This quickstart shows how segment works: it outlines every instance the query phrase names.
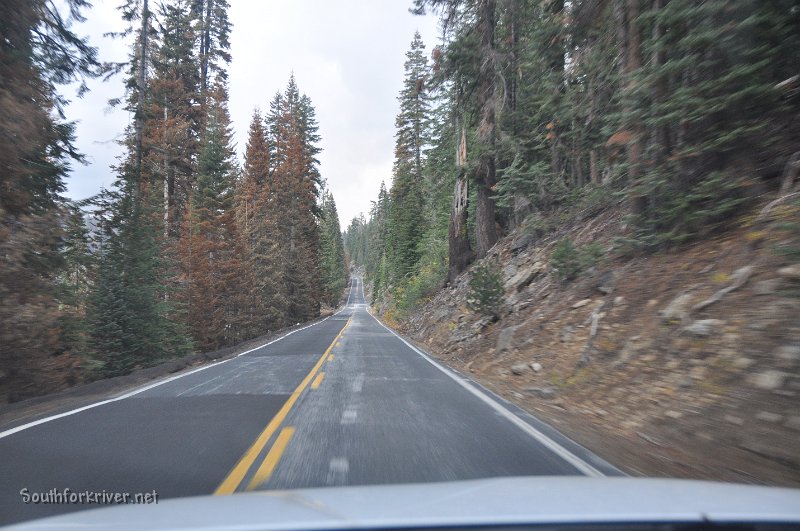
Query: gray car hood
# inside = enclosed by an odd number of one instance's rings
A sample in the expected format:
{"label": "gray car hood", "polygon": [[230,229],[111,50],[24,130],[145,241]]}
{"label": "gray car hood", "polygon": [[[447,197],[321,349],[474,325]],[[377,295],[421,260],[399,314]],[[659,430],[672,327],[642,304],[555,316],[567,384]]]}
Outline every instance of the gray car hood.
{"label": "gray car hood", "polygon": [[124,505],[77,512],[24,523],[5,529],[51,529],[190,530],[286,530],[457,526],[529,524],[655,522],[771,522],[800,523],[800,490],[685,480],[623,478],[540,477],[517,477],[438,483],[267,491],[226,496],[204,496],[166,500],[150,505]]}

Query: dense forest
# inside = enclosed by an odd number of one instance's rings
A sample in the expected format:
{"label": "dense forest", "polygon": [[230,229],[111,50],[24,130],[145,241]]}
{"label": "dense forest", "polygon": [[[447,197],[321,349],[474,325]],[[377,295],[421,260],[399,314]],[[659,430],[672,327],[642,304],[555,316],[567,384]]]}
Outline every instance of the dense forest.
{"label": "dense forest", "polygon": [[[0,340],[0,400],[13,401],[91,379],[122,374],[194,351],[228,346],[320,315],[321,305],[335,306],[347,282],[349,263],[365,268],[373,299],[405,313],[486,255],[500,237],[520,227],[533,234],[552,229],[562,213],[623,208],[627,218],[616,247],[620,253],[644,253],[671,248],[725,228],[732,215],[762,193],[787,185],[786,163],[797,160],[800,119],[800,7],[795,0],[574,0],[412,0],[410,10],[439,16],[443,41],[428,49],[417,33],[406,56],[404,81],[399,91],[393,168],[368,214],[352,220],[342,237],[335,202],[319,169],[320,136],[314,106],[291,76],[285,88],[253,111],[242,164],[236,156],[227,98],[231,27],[227,0],[125,0],[119,12],[127,28],[116,36],[131,44],[127,62],[102,64],[94,47],[69,29],[90,7],[88,0],[8,0],[0,24]],[[109,104],[122,106],[131,118],[121,137],[124,154],[113,169],[115,185],[92,198],[75,202],[64,197],[66,175],[84,159],[75,147],[75,125],[65,119],[63,87],[77,85],[82,96],[89,78],[123,76],[125,91]]]}
{"label": "dense forest", "polygon": [[[154,4],[145,0],[129,0],[119,8],[127,29],[116,36],[132,42],[128,62],[101,65],[96,49],[69,29],[69,20],[83,20],[88,1],[13,0],[4,4],[0,38],[0,253],[4,257],[0,271],[0,400],[13,401],[91,379],[123,374],[198,349],[209,350],[234,344],[320,315],[320,307],[337,305],[348,279],[336,205],[318,168],[319,136],[314,106],[293,80],[266,105],[269,110],[253,112],[242,168],[236,158],[228,109],[227,70],[230,60],[228,0],[173,0]],[[116,178],[114,187],[79,203],[63,197],[65,176],[82,158],[74,146],[74,124],[65,121],[59,87],[95,77],[125,75],[125,93],[110,104],[123,106],[132,117],[121,142],[126,152],[112,170]]]}
{"label": "dense forest", "polygon": [[726,228],[726,220],[760,194],[779,187],[786,161],[796,160],[800,133],[800,6],[795,0],[705,0],[414,0],[414,12],[432,11],[439,16],[444,40],[428,55],[418,34],[408,52],[396,123],[395,163],[390,187],[383,186],[368,216],[353,219],[345,232],[345,247],[353,264],[365,267],[375,303],[405,314],[486,254],[499,238],[518,227],[533,235],[554,229],[563,213],[623,208],[627,220],[615,248],[621,253],[646,253],[670,248]]}

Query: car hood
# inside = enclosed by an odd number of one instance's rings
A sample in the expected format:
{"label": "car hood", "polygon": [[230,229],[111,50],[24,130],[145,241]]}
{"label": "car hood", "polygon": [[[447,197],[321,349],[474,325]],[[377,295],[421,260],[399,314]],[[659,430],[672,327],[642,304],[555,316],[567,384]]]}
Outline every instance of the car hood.
{"label": "car hood", "polygon": [[152,530],[283,530],[422,527],[533,524],[687,522],[747,522],[800,523],[800,490],[686,480],[626,478],[539,477],[515,477],[438,483],[324,488],[267,491],[221,496],[203,496],[165,500],[149,505],[126,505],[76,512],[24,523],[6,529],[59,529],[68,528]]}

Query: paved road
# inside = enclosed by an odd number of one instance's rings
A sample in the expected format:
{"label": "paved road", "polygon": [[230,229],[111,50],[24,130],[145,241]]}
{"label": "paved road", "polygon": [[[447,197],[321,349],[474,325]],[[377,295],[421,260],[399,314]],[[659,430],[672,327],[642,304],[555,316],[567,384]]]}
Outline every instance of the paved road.
{"label": "paved road", "polygon": [[22,488],[30,494],[68,488],[73,492],[158,493],[159,499],[214,493],[222,495],[247,490],[440,481],[514,475],[616,475],[615,469],[545,425],[437,363],[386,328],[367,311],[361,279],[354,277],[348,303],[339,313],[230,360],[150,385],[120,397],[0,433],[0,525],[102,505],[23,503]]}

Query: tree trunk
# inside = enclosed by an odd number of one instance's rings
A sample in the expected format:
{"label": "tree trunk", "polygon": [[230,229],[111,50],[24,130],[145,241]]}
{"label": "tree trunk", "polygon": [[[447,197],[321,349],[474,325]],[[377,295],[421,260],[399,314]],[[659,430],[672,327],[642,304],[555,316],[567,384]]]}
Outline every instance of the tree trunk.
{"label": "tree trunk", "polygon": [[143,144],[144,112],[146,83],[148,30],[149,28],[149,17],[148,0],[143,0],[141,20],[139,62],[137,76],[137,87],[138,91],[137,106],[135,114],[135,135],[134,139],[136,182],[137,189],[140,188],[142,177]]}
{"label": "tree trunk", "polygon": [[[660,163],[670,154],[671,150],[670,133],[669,126],[666,124],[655,128],[656,156],[657,158],[656,163]],[[659,43],[664,34],[664,30],[660,21],[657,19],[653,27],[653,40],[657,43],[653,56],[653,64],[657,67],[663,65],[665,61],[665,54],[663,44]],[[661,103],[668,97],[668,81],[666,77],[662,77],[655,83],[653,98],[657,105]],[[663,7],[668,0],[653,0],[653,11],[657,14]]]}
{"label": "tree trunk", "polygon": [[[164,176],[163,189],[163,223],[164,221],[163,234],[166,239],[170,233],[170,201],[171,195],[169,173],[169,162],[166,150],[164,154],[163,167]],[[165,103],[163,114],[163,121],[165,125],[168,118],[168,110]]]}
{"label": "tree trunk", "polygon": [[449,228],[449,253],[448,282],[453,283],[461,272],[465,270],[471,258],[471,251],[467,228],[468,214],[468,182],[465,172],[461,169],[456,179]]}
{"label": "tree trunk", "polygon": [[[636,81],[633,76],[641,66],[641,34],[637,20],[639,13],[639,0],[627,0],[627,56],[625,65],[626,85],[629,99],[636,88]],[[632,214],[644,214],[646,198],[641,195],[639,188],[641,184],[641,161],[642,147],[641,143],[642,129],[639,123],[631,125],[633,135],[626,148],[629,167],[630,207]],[[629,109],[631,105],[629,101],[628,105]]]}
{"label": "tree trunk", "polygon": [[456,157],[456,165],[458,170],[453,197],[448,238],[449,250],[448,282],[453,283],[458,275],[465,270],[471,259],[472,255],[468,234],[468,182],[465,171],[467,155],[465,128],[462,127],[460,139],[457,144]]}
{"label": "tree trunk", "polygon": [[496,139],[495,48],[494,41],[495,19],[495,0],[481,0],[479,11],[480,52],[481,60],[479,88],[477,96],[481,119],[478,130],[478,140],[482,147],[477,167],[476,181],[477,189],[476,222],[476,249],[478,258],[483,258],[498,239],[495,215],[495,204],[491,196],[493,187],[496,183],[496,172],[495,149]]}
{"label": "tree trunk", "polygon": [[[559,144],[560,142],[558,134],[559,126],[559,117],[554,115],[551,121],[552,125],[551,133],[553,133],[551,145],[551,173],[558,179],[564,178],[565,184],[569,185],[564,174],[564,162],[559,152]],[[560,43],[556,42],[552,48],[552,53],[549,55],[551,71],[555,74],[556,82],[552,88],[553,90],[554,98],[560,98],[562,91],[562,81],[564,76],[565,60],[563,51]],[[553,15],[557,15],[563,12],[565,5],[565,0],[553,0],[550,5],[550,11]]]}
{"label": "tree trunk", "polygon": [[205,104],[208,93],[208,74],[210,47],[210,22],[213,3],[213,0],[204,0],[205,8],[205,12],[203,15],[201,9],[202,23],[202,30],[200,47],[201,75],[201,101]]}

